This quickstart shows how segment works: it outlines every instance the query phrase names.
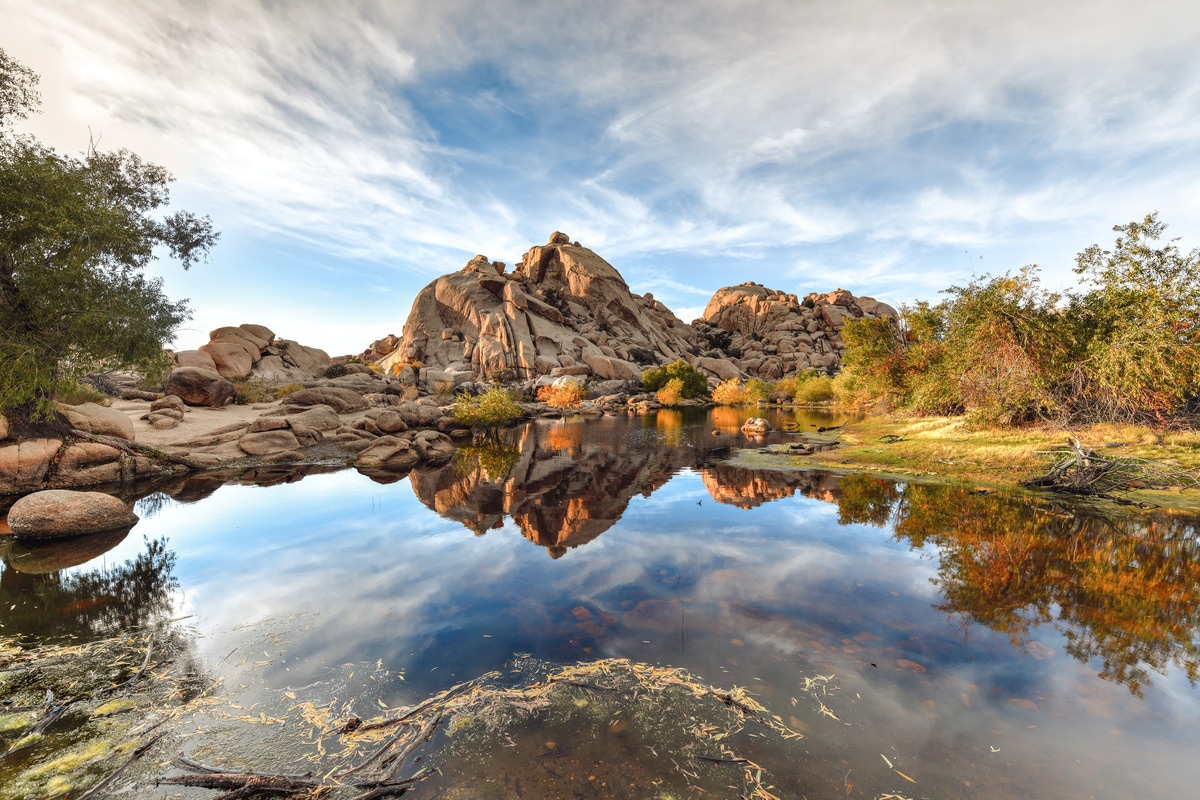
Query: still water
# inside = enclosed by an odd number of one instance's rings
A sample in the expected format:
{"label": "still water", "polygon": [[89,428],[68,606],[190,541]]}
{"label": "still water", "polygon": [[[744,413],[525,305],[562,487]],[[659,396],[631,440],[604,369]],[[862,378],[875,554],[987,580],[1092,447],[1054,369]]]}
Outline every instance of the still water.
{"label": "still water", "polygon": [[[735,432],[744,414],[719,409],[713,414],[664,411],[650,417],[536,422],[509,432],[501,443],[466,450],[452,463],[407,474],[364,476],[355,471],[271,472],[232,481],[207,476],[167,486],[138,502],[142,520],[123,541],[95,543],[95,557],[11,549],[0,573],[0,622],[6,635],[86,636],[160,617],[187,617],[196,668],[221,681],[225,713],[190,722],[181,750],[263,771],[292,773],[317,760],[308,730],[285,721],[298,702],[366,718],[492,671],[519,683],[522,672],[611,659],[678,668],[709,686],[741,687],[796,737],[747,724],[706,752],[751,760],[769,774],[758,783],[780,798],[1173,798],[1194,796],[1200,784],[1200,706],[1196,688],[1200,599],[1197,520],[1168,514],[1131,514],[951,485],[902,484],[865,475],[749,470],[727,462],[738,448],[761,446]],[[491,736],[444,727],[430,744],[442,750],[441,773],[412,789],[411,797],[738,797],[746,786],[740,765],[700,760],[686,739],[716,713],[686,700],[609,702],[593,689]],[[131,796],[212,797],[214,792],[142,785]],[[839,420],[801,417],[805,429]]]}

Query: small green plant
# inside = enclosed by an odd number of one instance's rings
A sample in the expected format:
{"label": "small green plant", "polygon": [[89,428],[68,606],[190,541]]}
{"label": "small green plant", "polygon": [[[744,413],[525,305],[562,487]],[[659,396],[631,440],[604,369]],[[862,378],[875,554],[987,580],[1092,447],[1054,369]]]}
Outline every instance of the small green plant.
{"label": "small green plant", "polygon": [[678,360],[664,367],[649,369],[643,372],[642,381],[644,390],[648,392],[656,392],[662,389],[672,380],[679,380],[681,385],[681,394],[683,398],[694,398],[707,397],[709,393],[706,375],[682,360]]}
{"label": "small green plant", "polygon": [[474,396],[466,392],[459,393],[455,401],[452,416],[465,426],[472,428],[491,428],[502,427],[524,416],[524,412],[514,400],[512,395],[506,388],[494,387],[482,393]]}
{"label": "small green plant", "polygon": [[760,378],[755,377],[747,380],[745,388],[747,403],[756,403],[768,399],[769,392],[768,385]]}
{"label": "small green plant", "polygon": [[54,395],[54,401],[68,405],[78,405],[89,402],[107,406],[111,404],[111,399],[94,388],[85,384],[64,381],[56,389]]}
{"label": "small green plant", "polygon": [[325,370],[323,377],[327,379],[331,379],[341,377],[349,373],[345,364],[333,364]]}

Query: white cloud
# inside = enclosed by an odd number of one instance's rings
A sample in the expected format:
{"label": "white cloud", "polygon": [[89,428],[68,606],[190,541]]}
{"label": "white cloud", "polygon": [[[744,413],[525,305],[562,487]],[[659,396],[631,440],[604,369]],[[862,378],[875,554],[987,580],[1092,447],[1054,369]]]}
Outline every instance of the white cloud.
{"label": "white cloud", "polygon": [[[81,150],[89,123],[107,146],[128,146],[169,166],[223,228],[389,269],[410,288],[480,252],[508,262],[558,228],[617,263],[628,257],[722,255],[733,261],[776,259],[775,275],[804,260],[826,269],[825,282],[883,281],[874,264],[886,264],[901,298],[962,275],[961,250],[983,250],[1002,258],[1061,262],[1111,225],[1159,208],[1175,233],[1194,240],[1200,168],[1200,9],[1170,0],[976,3],[935,0],[917,5],[876,0],[688,4],[522,2],[354,3],[110,0],[104,3],[0,1],[13,40],[0,43],[44,75],[48,115],[31,128],[64,149]],[[687,286],[732,282],[723,276],[683,274],[677,258],[668,279]],[[689,291],[669,286],[661,300],[690,303]]]}

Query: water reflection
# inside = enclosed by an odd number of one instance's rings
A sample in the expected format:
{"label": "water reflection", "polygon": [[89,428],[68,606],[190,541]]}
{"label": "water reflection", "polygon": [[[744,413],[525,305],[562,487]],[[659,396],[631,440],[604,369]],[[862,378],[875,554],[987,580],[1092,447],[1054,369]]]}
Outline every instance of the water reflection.
{"label": "water reflection", "polygon": [[[1007,635],[1015,645],[1025,646],[1034,627],[1051,622],[1063,632],[1066,652],[1083,662],[1101,664],[1100,677],[1123,684],[1140,697],[1153,671],[1162,674],[1173,665],[1195,683],[1200,669],[1200,531],[1195,520],[1165,515],[1102,515],[1088,508],[1066,508],[1045,502],[1020,502],[979,494],[963,487],[908,485],[898,497],[889,482],[860,478],[854,482],[857,508],[895,509],[895,536],[919,549],[932,544],[939,551],[936,584],[943,595],[938,609],[967,616],[975,622]],[[852,491],[843,483],[843,499]]]}
{"label": "water reflection", "polygon": [[66,570],[63,565],[77,563],[80,551],[94,555],[116,546],[127,535],[125,531],[76,538],[40,546],[16,544],[5,554],[0,571],[0,622],[3,634],[11,636],[30,636],[52,641],[78,637],[86,640],[140,627],[171,613],[174,592],[180,587],[175,574],[176,554],[168,548],[166,539],[146,539],[141,553],[119,565],[72,572]]}

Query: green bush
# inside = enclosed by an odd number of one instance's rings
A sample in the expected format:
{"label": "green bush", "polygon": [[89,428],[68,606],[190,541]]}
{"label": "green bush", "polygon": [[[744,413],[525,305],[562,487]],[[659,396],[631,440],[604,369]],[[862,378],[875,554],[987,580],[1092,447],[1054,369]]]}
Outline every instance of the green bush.
{"label": "green bush", "polygon": [[801,384],[794,395],[796,403],[807,404],[828,403],[835,399],[834,380],[828,377],[814,377]]}
{"label": "green bush", "polygon": [[452,416],[465,426],[472,428],[489,428],[502,427],[524,416],[524,412],[514,400],[512,394],[506,389],[499,387],[493,387],[482,393],[474,396],[466,392],[459,393],[455,401]]}
{"label": "green bush", "polygon": [[673,379],[678,379],[681,384],[681,397],[691,399],[705,397],[709,395],[707,376],[682,360],[677,360],[664,367],[648,369],[643,372],[642,381],[643,389],[648,392],[656,392],[662,389]]}

